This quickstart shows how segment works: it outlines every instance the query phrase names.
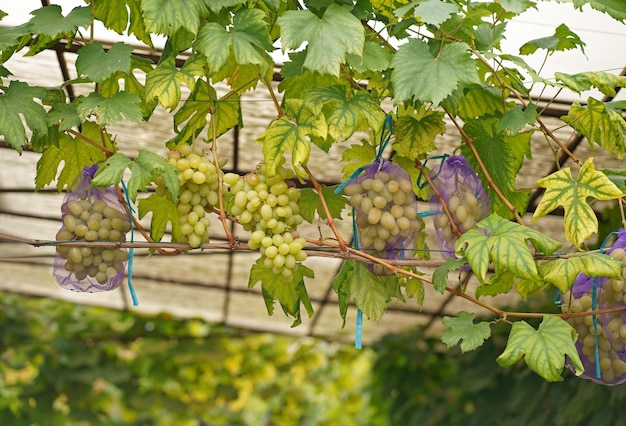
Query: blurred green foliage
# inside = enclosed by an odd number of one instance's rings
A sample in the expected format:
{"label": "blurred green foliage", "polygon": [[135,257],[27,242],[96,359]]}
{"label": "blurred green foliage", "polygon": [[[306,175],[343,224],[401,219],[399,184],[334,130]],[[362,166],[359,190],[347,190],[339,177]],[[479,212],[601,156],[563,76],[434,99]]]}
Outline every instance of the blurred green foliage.
{"label": "blurred green foliage", "polygon": [[182,320],[163,315],[148,318],[137,314],[76,305],[60,301],[28,298],[0,293],[0,425],[178,425],[369,425],[375,423],[367,389],[372,358],[372,351],[358,351],[348,345],[335,344],[313,339],[261,334],[247,334],[221,326],[211,326],[197,319]]}

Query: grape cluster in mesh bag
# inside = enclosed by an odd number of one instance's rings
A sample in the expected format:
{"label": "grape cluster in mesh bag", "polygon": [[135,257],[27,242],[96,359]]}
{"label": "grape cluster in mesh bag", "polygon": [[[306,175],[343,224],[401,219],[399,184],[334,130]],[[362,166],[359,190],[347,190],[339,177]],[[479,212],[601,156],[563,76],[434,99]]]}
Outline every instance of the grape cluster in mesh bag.
{"label": "grape cluster in mesh bag", "polygon": [[[77,241],[93,242],[97,241],[126,242],[126,234],[130,229],[130,218],[118,200],[116,188],[89,188],[91,180],[98,168],[94,166],[86,169],[66,197],[61,207],[62,215],[62,225],[56,235],[56,240],[60,242]],[[75,291],[90,292],[113,290],[118,287],[123,279],[128,255],[126,248],[84,247],[57,244],[53,276],[61,287]]]}
{"label": "grape cluster in mesh bag", "polygon": [[483,219],[487,216],[489,208],[489,201],[480,181],[464,156],[448,156],[437,173],[431,176],[434,186],[441,197],[440,199],[434,192],[431,198],[431,204],[437,213],[434,218],[434,225],[443,258],[454,257],[455,248],[459,235],[454,232],[450,219],[442,207],[442,200],[446,204],[453,222],[461,234],[475,227],[476,223]]}
{"label": "grape cluster in mesh bag", "polygon": [[[377,257],[387,259],[403,259],[406,255],[405,251],[411,249],[415,232],[419,230],[419,222],[417,218],[417,206],[415,193],[408,173],[392,162],[382,159],[378,159],[364,169],[362,174],[352,180],[343,188],[344,194],[348,196],[350,205],[354,208],[356,225],[358,230],[358,244],[359,248]],[[378,274],[384,274],[386,270],[379,265],[372,265],[369,269]]]}
{"label": "grape cluster in mesh bag", "polygon": [[[572,317],[567,319],[568,323],[577,330],[578,336],[576,346],[585,369],[582,377],[604,384],[614,385],[626,382],[626,310],[618,311],[596,315],[596,324],[594,328],[592,315],[581,317]],[[626,291],[624,283],[626,276],[626,231],[622,229],[618,231],[618,238],[611,248],[606,253],[611,257],[624,263],[621,279],[592,278],[580,273],[569,291],[563,294],[561,308],[564,313],[593,312],[594,280],[595,284],[596,310],[626,306]],[[597,377],[596,369],[599,363],[600,377]],[[596,335],[597,342],[598,364],[596,360]]]}

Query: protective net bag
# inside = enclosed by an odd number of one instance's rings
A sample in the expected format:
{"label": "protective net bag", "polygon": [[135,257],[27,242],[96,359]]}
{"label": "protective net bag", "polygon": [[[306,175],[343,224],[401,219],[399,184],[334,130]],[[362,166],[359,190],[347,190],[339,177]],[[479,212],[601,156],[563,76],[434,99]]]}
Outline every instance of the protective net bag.
{"label": "protective net bag", "polygon": [[489,210],[489,201],[479,178],[469,164],[464,156],[448,156],[439,169],[430,174],[434,189],[438,192],[441,198],[436,195],[434,190],[430,201],[432,210],[435,212],[434,225],[443,258],[455,257],[455,248],[459,235],[455,233],[448,217],[442,207],[442,198],[445,203],[458,230],[463,233],[475,227],[476,223],[485,218]]}
{"label": "protective net bag", "polygon": [[[84,168],[83,173],[76,180],[67,194],[62,205],[62,225],[55,237],[57,241],[111,241],[122,242],[126,240],[126,234],[130,229],[129,217],[119,200],[115,187],[99,188],[90,188],[91,181],[97,170],[97,165]],[[110,291],[118,287],[123,280],[128,254],[126,249],[106,247],[80,247],[61,244],[57,246],[53,271],[54,278],[62,288],[80,292]]]}
{"label": "protective net bag", "polygon": [[[618,311],[596,315],[594,324],[594,316],[572,317],[566,320],[579,332],[576,347],[581,358],[585,371],[581,376],[595,382],[607,385],[617,385],[626,381],[626,310]],[[561,306],[562,312],[573,313],[593,311],[594,293],[596,305],[594,310],[601,310],[626,306],[626,292],[624,286],[624,279],[592,278],[580,273],[569,291],[563,295]],[[626,232],[623,228],[617,232],[618,237],[612,247],[606,251],[607,255],[626,264]],[[623,269],[622,276],[626,275],[626,269]]]}
{"label": "protective net bag", "polygon": [[[409,174],[399,166],[382,158],[378,158],[371,164],[363,168],[362,173],[350,180],[344,188],[344,192],[349,198],[350,204],[354,209],[359,248],[376,257],[387,259],[404,259],[406,251],[411,250],[415,233],[419,228],[419,222],[416,216],[417,210],[417,202]],[[370,265],[370,271],[381,275],[386,273],[386,269],[379,265]]]}

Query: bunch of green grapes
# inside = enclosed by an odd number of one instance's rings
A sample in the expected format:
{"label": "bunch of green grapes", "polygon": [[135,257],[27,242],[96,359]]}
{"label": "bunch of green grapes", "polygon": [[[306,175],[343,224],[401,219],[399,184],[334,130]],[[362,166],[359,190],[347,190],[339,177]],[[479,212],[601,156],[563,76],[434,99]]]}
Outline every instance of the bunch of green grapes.
{"label": "bunch of green grapes", "polygon": [[[597,334],[600,370],[602,379],[607,382],[612,382],[626,374],[626,365],[624,351],[626,347],[626,323],[623,310],[596,316]],[[605,282],[603,286],[598,286],[596,293],[597,300],[596,309],[622,306],[626,305],[626,295],[623,281],[626,277],[626,251],[621,248],[616,248],[609,254],[612,258],[622,261],[625,265],[622,271],[623,279],[611,279]],[[596,342],[592,315],[587,316],[567,318],[568,323],[578,331],[581,356],[594,366],[593,371],[587,372],[591,377],[595,377],[595,356]],[[592,295],[590,290],[575,299],[570,292],[565,293],[563,299],[562,310],[569,313],[586,312],[592,311]]]}
{"label": "bunch of green grapes", "polygon": [[385,252],[389,250],[404,248],[398,246],[398,242],[407,239],[420,227],[416,214],[416,201],[411,182],[403,177],[396,177],[385,171],[377,171],[373,177],[361,179],[349,184],[344,188],[344,192],[349,198],[350,205],[356,209],[356,223],[359,230],[359,247],[365,250],[373,250],[374,255],[384,258],[388,257]]}
{"label": "bunch of green grapes", "polygon": [[[463,183],[451,194],[448,194],[449,197],[447,205],[454,222],[461,233],[463,233],[475,227],[476,223],[486,217],[488,208],[483,204],[482,200],[476,197],[472,189]],[[448,217],[443,210],[434,218],[434,226],[449,248],[455,247],[458,236],[454,233]]]}
{"label": "bunch of green grapes", "polygon": [[251,236],[248,242],[249,249],[260,250],[265,266],[273,269],[274,273],[279,274],[286,281],[290,281],[299,263],[306,259],[306,252],[303,251],[305,240],[294,235],[295,229],[304,221],[299,212],[299,206],[300,192],[294,187],[289,186],[286,180],[293,178],[294,172],[280,165],[273,176],[268,177],[265,165],[260,165],[255,172],[242,177],[228,172],[224,177],[224,181],[230,188],[231,198],[228,208],[228,213],[235,217],[245,230],[251,232]]}
{"label": "bunch of green grapes", "polygon": [[[179,213],[180,239],[176,242],[184,242],[195,248],[209,241],[208,229],[210,225],[210,221],[206,213],[208,208],[219,206],[219,194],[218,169],[208,156],[202,152],[195,152],[191,146],[185,145],[176,150],[171,151],[168,156],[168,163],[178,168],[178,176],[180,183],[179,196],[177,202],[177,208]],[[157,183],[157,195],[168,196],[168,192],[159,180]]]}
{"label": "bunch of green grapes", "polygon": [[[104,200],[98,199],[93,202],[87,199],[69,200],[63,209],[63,226],[56,236],[56,241],[70,241],[79,240],[94,241],[98,240],[122,242],[126,240],[126,234],[130,229],[130,224],[128,216],[111,206]],[[60,244],[57,248],[57,253],[65,260],[64,268],[76,277],[76,281],[82,281],[89,277],[94,278],[96,282],[103,286],[123,269],[124,263],[128,257],[126,250],[115,248],[85,247],[72,247]]]}

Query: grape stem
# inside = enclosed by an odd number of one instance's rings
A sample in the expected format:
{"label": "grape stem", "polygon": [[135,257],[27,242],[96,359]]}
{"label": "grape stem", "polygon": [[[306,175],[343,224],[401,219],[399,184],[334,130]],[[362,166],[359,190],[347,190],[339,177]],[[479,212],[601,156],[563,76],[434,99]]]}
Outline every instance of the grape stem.
{"label": "grape stem", "polygon": [[447,205],[446,201],[442,195],[423,166],[423,165],[419,159],[415,159],[415,164],[416,168],[420,171],[421,174],[426,180],[432,189],[438,200],[439,198],[442,209],[448,218],[452,230],[457,236],[461,236],[462,234],[455,221],[450,210]]}
{"label": "grape stem", "polygon": [[340,249],[342,253],[347,253],[347,246],[343,238],[335,226],[334,221],[331,215],[329,210],[324,195],[323,197],[322,187],[307,167],[303,165],[303,167],[315,189],[318,195],[321,204],[323,209],[326,216],[326,222],[331,229],[337,240]]}

